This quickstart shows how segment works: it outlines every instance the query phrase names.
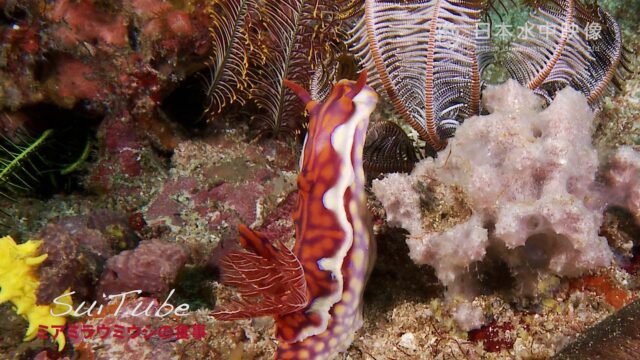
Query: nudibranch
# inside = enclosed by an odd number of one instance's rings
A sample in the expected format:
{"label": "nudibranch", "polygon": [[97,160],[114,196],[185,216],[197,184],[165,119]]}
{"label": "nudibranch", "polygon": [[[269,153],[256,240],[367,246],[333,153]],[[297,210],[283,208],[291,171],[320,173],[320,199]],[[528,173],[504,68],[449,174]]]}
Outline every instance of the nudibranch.
{"label": "nudibranch", "polygon": [[293,215],[296,239],[292,251],[279,241],[273,242],[243,225],[239,225],[240,241],[243,249],[231,251],[222,258],[220,264],[223,283],[237,288],[242,298],[215,310],[212,315],[219,320],[231,320],[270,315],[275,318],[278,343],[275,359],[331,359],[351,345],[355,332],[362,326],[362,296],[375,253],[366,203],[365,180],[362,155],[369,118],[379,97],[366,83],[366,73],[362,72],[357,82],[346,80],[339,81],[324,102],[317,104],[301,86],[287,82],[288,86],[305,102],[310,119],[300,162],[300,172],[297,179],[298,189],[298,203]]}

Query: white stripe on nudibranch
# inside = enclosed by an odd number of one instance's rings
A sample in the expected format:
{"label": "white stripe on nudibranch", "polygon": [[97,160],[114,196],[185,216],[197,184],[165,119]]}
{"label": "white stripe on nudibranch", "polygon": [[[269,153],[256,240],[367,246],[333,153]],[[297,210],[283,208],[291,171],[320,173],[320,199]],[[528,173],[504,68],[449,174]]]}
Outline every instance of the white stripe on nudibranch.
{"label": "white stripe on nudibranch", "polygon": [[[353,245],[354,237],[354,228],[347,218],[347,210],[344,203],[344,196],[347,190],[355,181],[356,171],[364,171],[360,169],[354,169],[351,157],[354,144],[354,138],[359,124],[363,123],[368,124],[369,117],[375,107],[377,100],[377,95],[372,89],[365,87],[353,100],[355,110],[351,117],[343,124],[335,128],[331,136],[331,144],[334,150],[340,155],[341,161],[340,165],[339,178],[335,185],[323,195],[323,205],[335,215],[344,233],[344,239],[334,257],[323,258],[317,262],[320,269],[331,272],[337,284],[334,292],[325,297],[316,298],[310,307],[309,311],[319,315],[321,319],[319,326],[304,328],[298,335],[297,340],[301,340],[309,336],[316,335],[326,330],[330,316],[329,312],[332,307],[341,300],[344,288],[344,281],[341,269],[346,255]],[[360,199],[363,194],[352,194]]]}
{"label": "white stripe on nudibranch", "polygon": [[305,135],[303,142],[300,159],[299,160],[299,164],[298,166],[300,170],[301,172],[303,167],[304,162],[305,148],[306,148],[309,135],[308,132]]}

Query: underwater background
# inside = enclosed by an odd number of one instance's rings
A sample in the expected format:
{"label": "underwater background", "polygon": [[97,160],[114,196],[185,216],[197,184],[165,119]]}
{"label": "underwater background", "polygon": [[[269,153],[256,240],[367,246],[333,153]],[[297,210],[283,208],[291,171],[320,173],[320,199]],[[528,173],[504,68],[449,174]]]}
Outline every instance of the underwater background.
{"label": "underwater background", "polygon": [[640,39],[640,0],[405,1],[399,0],[0,0],[0,359],[636,359],[640,350]]}

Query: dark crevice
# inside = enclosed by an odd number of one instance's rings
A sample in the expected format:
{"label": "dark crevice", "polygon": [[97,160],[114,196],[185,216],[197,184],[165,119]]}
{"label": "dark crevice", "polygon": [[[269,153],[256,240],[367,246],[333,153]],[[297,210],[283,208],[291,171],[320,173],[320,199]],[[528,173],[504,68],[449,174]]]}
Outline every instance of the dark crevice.
{"label": "dark crevice", "polygon": [[188,303],[190,310],[196,310],[204,308],[212,309],[215,305],[215,299],[212,279],[219,279],[219,273],[214,269],[209,268],[205,266],[198,266],[186,265],[179,273],[175,282],[175,303]]}
{"label": "dark crevice", "polygon": [[37,82],[43,83],[53,75],[55,68],[55,64],[52,60],[55,58],[55,54],[49,53],[44,54],[40,59],[36,60],[34,68],[34,77]]}
{"label": "dark crevice", "polygon": [[28,20],[30,14],[26,10],[26,9],[18,5],[13,2],[9,1],[3,8],[0,8],[0,25],[12,25],[23,21]]}
{"label": "dark crevice", "polygon": [[84,110],[81,104],[72,109],[64,109],[48,103],[41,103],[20,108],[19,112],[27,119],[16,136],[11,139],[3,139],[4,145],[25,147],[40,137],[46,132],[51,132],[34,154],[29,156],[27,161],[22,162],[20,166],[25,175],[18,175],[28,181],[30,186],[27,190],[21,191],[17,195],[44,198],[49,198],[55,194],[73,192],[82,190],[77,177],[82,172],[83,164],[91,160],[92,153],[91,148],[97,126],[101,119],[100,115]]}
{"label": "dark crevice", "polygon": [[207,94],[207,80],[210,75],[208,69],[204,69],[189,76],[180,83],[164,98],[159,108],[162,114],[169,120],[178,124],[189,130],[198,131],[203,129],[207,124],[208,109],[210,100]]}

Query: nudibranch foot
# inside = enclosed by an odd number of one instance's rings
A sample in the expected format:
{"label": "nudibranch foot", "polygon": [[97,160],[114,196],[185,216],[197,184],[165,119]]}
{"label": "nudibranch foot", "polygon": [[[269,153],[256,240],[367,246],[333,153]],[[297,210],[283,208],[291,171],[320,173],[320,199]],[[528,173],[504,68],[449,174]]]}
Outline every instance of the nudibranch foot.
{"label": "nudibranch foot", "polygon": [[273,243],[260,233],[256,232],[241,224],[238,228],[240,236],[240,242],[244,250],[234,250],[225,255],[221,261],[222,281],[226,285],[235,287],[242,298],[215,310],[212,314],[217,320],[234,320],[265,316],[274,316],[294,312],[306,307],[308,303],[304,274],[301,264],[293,253],[283,244],[279,241]]}

